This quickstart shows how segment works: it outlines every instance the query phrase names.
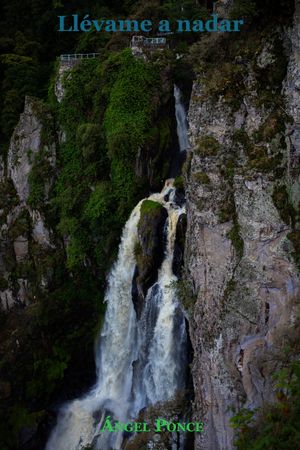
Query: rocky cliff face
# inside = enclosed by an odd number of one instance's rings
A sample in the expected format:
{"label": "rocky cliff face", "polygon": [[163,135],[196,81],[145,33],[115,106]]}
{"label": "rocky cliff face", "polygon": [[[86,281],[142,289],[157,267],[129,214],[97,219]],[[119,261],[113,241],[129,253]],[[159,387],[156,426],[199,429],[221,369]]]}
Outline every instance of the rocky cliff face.
{"label": "rocky cliff face", "polygon": [[[299,293],[299,273],[293,255],[297,242],[297,208],[299,201],[299,178],[298,169],[300,152],[299,129],[299,62],[299,1],[293,27],[288,30],[270,31],[268,35],[258,37],[256,50],[251,56],[237,53],[232,67],[227,63],[222,64],[210,75],[200,74],[194,84],[189,112],[190,136],[193,147],[185,167],[188,222],[185,261],[186,276],[194,287],[197,299],[190,317],[191,338],[194,351],[193,374],[195,393],[195,418],[204,420],[206,433],[197,436],[195,448],[209,450],[229,450],[234,448],[234,439],[230,421],[233,411],[245,407],[255,408],[273,400],[274,389],[272,375],[280,363],[274,352],[281,344],[284,331],[294,323],[296,298]],[[278,71],[280,65],[287,67],[278,54],[279,45],[287,52],[288,66],[284,81]],[[223,73],[224,78],[217,92],[215,88]],[[215,76],[213,89],[208,79]]]}
{"label": "rocky cliff face", "polygon": [[[17,304],[28,304],[33,298],[29,272],[38,262],[38,253],[48,251],[53,247],[51,241],[51,232],[45,224],[44,210],[47,206],[48,191],[51,185],[51,171],[55,166],[55,140],[53,135],[50,139],[49,129],[50,115],[39,101],[26,97],[24,111],[12,137],[8,153],[6,172],[3,163],[0,175],[0,189],[4,199],[2,203],[0,237],[1,241],[0,254],[0,292],[1,304],[4,309],[8,309]],[[48,284],[46,273],[40,273],[36,283],[43,288]],[[41,205],[36,205],[34,198],[36,194],[35,190],[39,191]],[[42,165],[45,172],[36,170]]]}

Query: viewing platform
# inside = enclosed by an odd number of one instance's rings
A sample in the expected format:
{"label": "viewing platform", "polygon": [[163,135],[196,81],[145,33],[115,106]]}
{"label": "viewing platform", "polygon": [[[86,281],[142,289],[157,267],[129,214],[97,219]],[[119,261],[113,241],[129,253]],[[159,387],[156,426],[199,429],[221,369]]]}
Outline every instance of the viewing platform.
{"label": "viewing platform", "polygon": [[62,54],[59,58],[61,64],[68,66],[72,66],[84,59],[91,59],[99,57],[101,55],[98,53],[78,53],[76,54]]}
{"label": "viewing platform", "polygon": [[138,35],[134,36],[133,35],[130,45],[132,52],[134,56],[145,56],[144,53],[145,50],[150,51],[162,50],[168,47],[167,41],[166,37],[159,37],[149,38],[142,36],[136,36]]}
{"label": "viewing platform", "polygon": [[133,36],[131,42],[131,48],[136,47],[165,48],[167,45],[167,41],[165,37],[145,38],[147,37],[141,36]]}
{"label": "viewing platform", "polygon": [[63,54],[60,56],[60,60],[63,61],[71,61],[85,59],[95,58],[99,56],[101,54],[97,53],[79,53],[77,54]]}

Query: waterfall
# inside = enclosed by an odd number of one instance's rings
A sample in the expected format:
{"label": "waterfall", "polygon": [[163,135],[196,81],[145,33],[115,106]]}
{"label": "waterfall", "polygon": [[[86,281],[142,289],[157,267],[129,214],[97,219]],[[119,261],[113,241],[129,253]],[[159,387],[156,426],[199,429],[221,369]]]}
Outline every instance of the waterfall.
{"label": "waterfall", "polygon": [[59,412],[57,424],[52,433],[45,450],[79,450],[91,445],[94,450],[121,450],[123,438],[122,433],[99,432],[99,425],[108,414],[124,422],[135,418],[142,409],[157,402],[171,399],[178,389],[183,389],[185,385],[184,367],[186,366],[186,332],[184,315],[176,297],[174,282],[176,278],[172,270],[172,266],[177,222],[180,215],[184,212],[184,208],[177,206],[174,200],[175,192],[172,182],[168,181],[160,194],[153,194],[148,198],[162,204],[169,213],[165,228],[166,247],[164,259],[159,271],[157,280],[148,291],[141,317],[137,319],[132,300],[132,284],[136,263],[134,253],[134,249],[138,239],[137,231],[142,201],[136,206],[124,228],[119,249],[118,258],[110,273],[108,287],[105,297],[107,308],[104,325],[96,347],[97,382],[93,388],[83,397],[63,405]]}
{"label": "waterfall", "polygon": [[188,126],[186,113],[185,108],[182,101],[182,96],[181,91],[177,85],[174,85],[175,108],[176,117],[177,125],[177,133],[179,142],[180,152],[189,149],[190,147],[188,136]]}

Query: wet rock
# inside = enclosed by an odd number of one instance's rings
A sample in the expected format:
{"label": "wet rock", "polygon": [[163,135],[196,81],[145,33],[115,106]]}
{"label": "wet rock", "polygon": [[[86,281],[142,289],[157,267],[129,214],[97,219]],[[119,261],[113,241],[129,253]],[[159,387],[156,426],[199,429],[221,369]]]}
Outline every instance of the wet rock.
{"label": "wet rock", "polygon": [[174,253],[172,267],[174,274],[180,279],[183,267],[184,257],[184,252],[185,238],[187,226],[187,219],[186,214],[182,214],[179,218],[177,223],[176,232],[176,236],[174,249]]}
{"label": "wet rock", "polygon": [[136,249],[137,268],[134,279],[133,288],[133,301],[138,317],[140,316],[148,288],[156,281],[159,267],[161,266],[163,260],[165,244],[164,243],[164,228],[168,215],[166,209],[158,203],[150,200],[145,200],[142,205],[141,210],[141,215],[138,227],[138,243]]}

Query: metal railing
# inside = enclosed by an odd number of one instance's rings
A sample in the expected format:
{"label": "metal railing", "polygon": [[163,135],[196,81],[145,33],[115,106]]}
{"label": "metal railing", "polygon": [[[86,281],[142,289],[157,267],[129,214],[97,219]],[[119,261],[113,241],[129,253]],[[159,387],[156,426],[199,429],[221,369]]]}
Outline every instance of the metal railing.
{"label": "metal railing", "polygon": [[131,46],[156,46],[165,46],[167,42],[166,38],[162,37],[152,38],[148,38],[141,36],[133,36],[131,43]]}
{"label": "metal railing", "polygon": [[85,59],[97,58],[100,54],[98,53],[88,53],[84,54],[63,54],[60,56],[60,60],[64,62],[70,62]]}

